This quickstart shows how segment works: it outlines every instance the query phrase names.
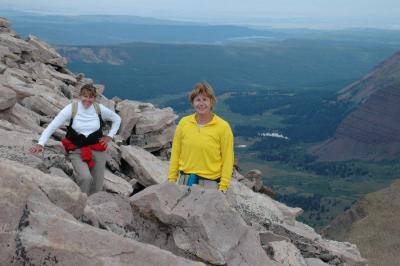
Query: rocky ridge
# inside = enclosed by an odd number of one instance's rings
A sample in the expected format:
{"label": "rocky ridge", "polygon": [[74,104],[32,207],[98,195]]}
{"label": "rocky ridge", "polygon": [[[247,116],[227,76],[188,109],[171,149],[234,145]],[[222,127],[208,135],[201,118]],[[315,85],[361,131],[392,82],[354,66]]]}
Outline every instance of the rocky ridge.
{"label": "rocky ridge", "polygon": [[[43,129],[62,108],[78,95],[80,86],[94,82],[82,74],[74,74],[66,68],[66,61],[51,47],[34,36],[22,40],[11,29],[7,19],[0,18],[0,205],[2,212],[0,219],[0,265],[242,265],[367,265],[354,244],[325,240],[311,228],[295,220],[301,209],[288,207],[255,190],[262,192],[263,188],[252,174],[243,178],[238,172],[227,195],[195,186],[191,189],[166,182],[167,166],[166,159],[171,142],[177,117],[171,108],[159,109],[151,104],[127,100],[109,99],[100,94],[99,101],[119,113],[123,121],[119,133],[109,148],[104,191],[87,197],[74,182],[74,173],[70,163],[66,160],[59,140],[65,133],[65,128],[61,128],[48,143],[43,157],[28,154],[28,149],[38,138]],[[104,89],[103,85],[95,85],[101,93]]]}

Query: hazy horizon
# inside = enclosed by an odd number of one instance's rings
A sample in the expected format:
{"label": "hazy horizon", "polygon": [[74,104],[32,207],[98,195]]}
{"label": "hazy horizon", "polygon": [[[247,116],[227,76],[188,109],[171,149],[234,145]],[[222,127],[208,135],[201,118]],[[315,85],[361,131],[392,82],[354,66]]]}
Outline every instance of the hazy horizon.
{"label": "hazy horizon", "polygon": [[228,5],[223,1],[218,0],[197,2],[180,0],[155,0],[143,2],[123,0],[114,0],[111,5],[109,1],[102,0],[72,1],[60,0],[56,1],[38,0],[34,2],[26,0],[1,0],[4,9],[45,14],[70,15],[126,15],[150,17],[164,19],[193,21],[205,23],[218,23],[249,24],[262,26],[320,28],[372,27],[395,29],[400,29],[400,20],[397,16],[400,12],[400,1],[390,0],[355,0],[351,1],[343,0],[338,0],[334,2],[329,2],[318,0],[306,0],[302,1],[292,0],[284,0],[278,3],[272,1],[250,0],[245,2],[236,0],[230,0]]}

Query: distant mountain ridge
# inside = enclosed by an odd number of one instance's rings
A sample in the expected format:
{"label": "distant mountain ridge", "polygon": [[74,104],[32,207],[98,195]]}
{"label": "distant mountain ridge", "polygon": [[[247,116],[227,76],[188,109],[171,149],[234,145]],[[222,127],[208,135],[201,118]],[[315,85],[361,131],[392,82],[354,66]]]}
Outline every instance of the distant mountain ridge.
{"label": "distant mountain ridge", "polygon": [[13,27],[20,35],[24,37],[30,34],[38,36],[52,44],[75,45],[104,45],[137,42],[178,43],[214,43],[226,41],[231,39],[255,36],[260,36],[270,38],[282,38],[287,36],[286,33],[269,29],[253,28],[245,26],[231,25],[212,25],[204,23],[199,23],[152,18],[150,17],[111,15],[81,15],[77,16],[55,15],[43,15],[5,11],[6,15],[9,12],[12,14],[9,18],[13,25]]}
{"label": "distant mountain ridge", "polygon": [[370,96],[377,91],[382,88],[397,82],[400,81],[400,51],[396,52],[396,53],[373,68],[374,69],[359,80],[351,84],[340,91],[338,97],[340,100],[351,101],[357,104],[364,102]]}
{"label": "distant mountain ridge", "polygon": [[310,152],[318,157],[321,161],[339,161],[355,159],[370,160],[397,159],[400,153],[400,52],[396,52],[395,54],[378,65],[370,72],[361,79],[340,91],[338,95],[338,99],[352,103],[355,108],[342,122],[338,127],[333,138],[311,148]]}

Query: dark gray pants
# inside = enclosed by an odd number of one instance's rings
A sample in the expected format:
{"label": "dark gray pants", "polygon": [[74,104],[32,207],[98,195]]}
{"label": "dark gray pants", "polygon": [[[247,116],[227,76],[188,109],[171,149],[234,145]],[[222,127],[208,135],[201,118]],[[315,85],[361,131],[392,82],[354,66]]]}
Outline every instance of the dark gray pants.
{"label": "dark gray pants", "polygon": [[92,157],[95,163],[94,167],[90,169],[89,168],[87,163],[82,161],[80,149],[77,149],[70,152],[68,156],[72,164],[76,174],[76,181],[80,188],[83,193],[90,195],[97,192],[102,190],[103,186],[105,167],[106,159],[105,152],[97,151],[92,151]]}

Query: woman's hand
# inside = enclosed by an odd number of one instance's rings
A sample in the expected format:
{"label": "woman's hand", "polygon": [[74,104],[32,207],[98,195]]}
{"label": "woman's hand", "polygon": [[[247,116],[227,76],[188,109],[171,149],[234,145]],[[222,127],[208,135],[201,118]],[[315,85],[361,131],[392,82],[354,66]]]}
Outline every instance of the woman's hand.
{"label": "woman's hand", "polygon": [[99,141],[101,145],[104,145],[102,146],[107,147],[108,143],[112,140],[112,138],[108,136],[103,136]]}
{"label": "woman's hand", "polygon": [[33,154],[35,154],[43,152],[44,148],[43,146],[39,144],[36,144],[30,148],[29,151],[30,152]]}

